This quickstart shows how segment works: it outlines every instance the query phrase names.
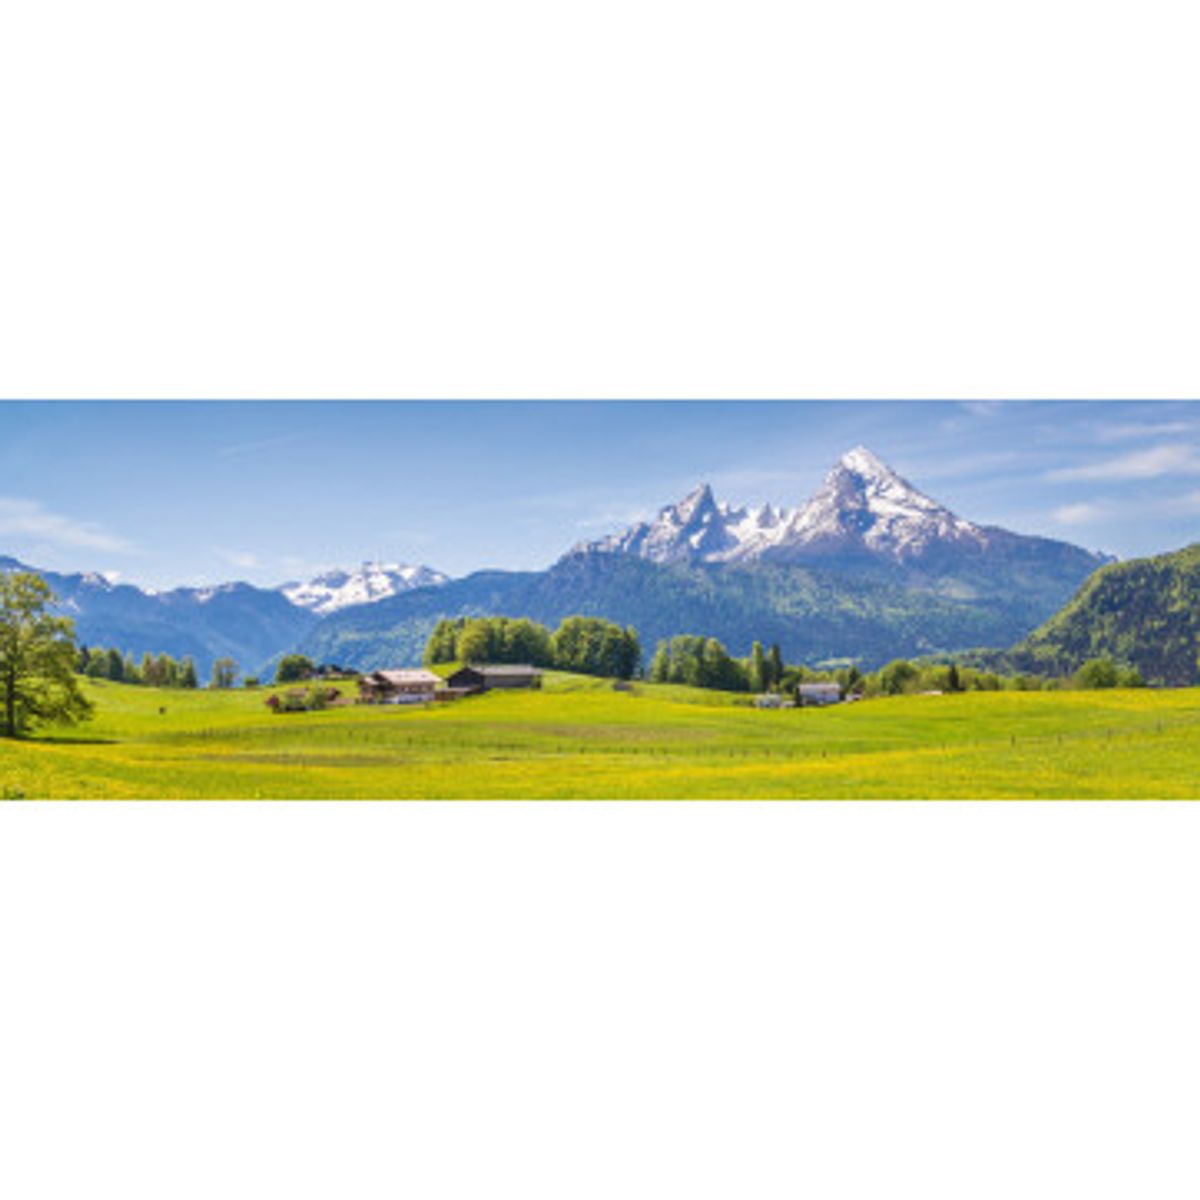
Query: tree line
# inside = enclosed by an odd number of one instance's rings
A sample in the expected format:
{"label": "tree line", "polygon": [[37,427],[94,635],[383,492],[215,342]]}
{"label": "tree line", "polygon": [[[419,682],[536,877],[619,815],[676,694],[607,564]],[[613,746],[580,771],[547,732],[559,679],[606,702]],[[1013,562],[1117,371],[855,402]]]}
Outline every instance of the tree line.
{"label": "tree line", "polygon": [[197,688],[199,683],[195,664],[191,656],[178,660],[165,653],[153,654],[146,652],[138,662],[129,652],[123,654],[117,647],[79,646],[76,671],[91,678],[144,686],[175,688]]}
{"label": "tree line", "polygon": [[[196,689],[200,686],[196,665],[190,655],[178,660],[166,653],[144,653],[139,663],[132,654],[110,647],[80,645],[77,653],[76,672],[90,678],[160,688]],[[231,657],[222,657],[213,663],[208,686],[217,689],[225,689],[234,687],[239,677],[238,665]],[[248,677],[243,681],[246,686],[254,686],[258,681],[256,677]]]}
{"label": "tree line", "polygon": [[601,618],[569,616],[554,631],[527,618],[487,617],[462,617],[439,620],[426,645],[423,660],[426,666],[453,662],[474,663],[519,664],[629,680],[640,672],[642,654],[637,632]]}

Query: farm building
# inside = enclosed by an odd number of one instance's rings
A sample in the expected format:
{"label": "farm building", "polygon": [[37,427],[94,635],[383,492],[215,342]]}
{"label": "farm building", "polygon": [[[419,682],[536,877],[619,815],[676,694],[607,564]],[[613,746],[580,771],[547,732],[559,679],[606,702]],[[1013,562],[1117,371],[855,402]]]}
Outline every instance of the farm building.
{"label": "farm building", "polygon": [[393,704],[432,702],[441,679],[434,673],[424,669],[378,670],[362,676],[359,681],[360,695],[363,702]]}
{"label": "farm building", "polygon": [[476,692],[500,688],[541,688],[542,671],[527,665],[484,665],[467,665],[447,678],[448,687]]}
{"label": "farm building", "polygon": [[782,708],[784,705],[784,698],[777,693],[765,693],[755,697],[754,703],[757,708]]}
{"label": "farm building", "polygon": [[819,706],[840,703],[842,699],[841,688],[837,683],[827,682],[801,683],[797,689],[797,703],[802,706]]}

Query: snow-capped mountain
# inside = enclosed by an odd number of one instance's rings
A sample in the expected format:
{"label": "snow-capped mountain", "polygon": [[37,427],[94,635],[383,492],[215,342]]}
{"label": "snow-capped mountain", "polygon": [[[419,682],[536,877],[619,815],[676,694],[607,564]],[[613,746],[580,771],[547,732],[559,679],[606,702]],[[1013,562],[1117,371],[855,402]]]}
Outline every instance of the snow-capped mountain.
{"label": "snow-capped mountain", "polygon": [[333,570],[308,581],[288,583],[278,589],[290,603],[322,616],[350,606],[373,603],[411,589],[444,584],[449,579],[445,574],[423,565],[373,563],[369,561],[354,571]]}
{"label": "snow-capped mountain", "polygon": [[998,537],[1016,537],[966,521],[918,490],[861,445],[845,454],[826,477],[820,489],[806,504],[791,510],[763,506],[741,509],[716,502],[708,485],[701,485],[678,504],[664,507],[653,521],[641,523],[619,534],[577,547],[575,551],[631,554],[656,562],[706,562],[793,561],[807,558],[867,554],[903,562],[918,559],[935,548],[985,549]]}

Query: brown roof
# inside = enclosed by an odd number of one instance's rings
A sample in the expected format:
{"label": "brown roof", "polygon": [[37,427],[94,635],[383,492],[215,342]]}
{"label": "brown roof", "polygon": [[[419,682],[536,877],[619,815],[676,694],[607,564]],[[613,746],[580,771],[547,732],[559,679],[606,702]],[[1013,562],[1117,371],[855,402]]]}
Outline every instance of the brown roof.
{"label": "brown roof", "polygon": [[521,676],[532,675],[536,676],[542,673],[540,669],[528,665],[488,664],[467,664],[467,669],[475,671],[485,676]]}

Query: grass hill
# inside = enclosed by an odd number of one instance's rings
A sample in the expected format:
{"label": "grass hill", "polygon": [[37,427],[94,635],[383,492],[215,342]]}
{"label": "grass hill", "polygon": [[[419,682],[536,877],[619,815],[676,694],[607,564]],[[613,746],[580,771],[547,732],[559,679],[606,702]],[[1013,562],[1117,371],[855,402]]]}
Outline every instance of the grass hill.
{"label": "grass hill", "polygon": [[1090,577],[1075,597],[1058,613],[1003,656],[1015,669],[1047,674],[1069,674],[1091,658],[1106,657],[1136,666],[1147,683],[1172,686],[1192,685],[1200,681],[1200,543],[1175,552],[1106,566]]}
{"label": "grass hill", "polygon": [[1000,570],[994,561],[956,561],[953,571],[863,560],[853,566],[754,564],[660,564],[628,555],[588,552],[569,554],[545,572],[480,572],[438,587],[414,590],[371,605],[333,613],[307,634],[298,649],[316,660],[342,663],[363,669],[418,663],[430,632],[440,617],[499,615],[528,617],[552,627],[571,614],[602,617],[637,628],[647,659],[659,639],[698,633],[718,638],[734,655],[748,654],[752,641],[778,642],[787,661],[811,664],[851,657],[870,670],[893,658],[918,656],[982,645],[1010,645],[1063,605],[1099,560],[1068,546],[1048,569],[1045,558],[1021,545]]}
{"label": "grass hill", "polygon": [[9,798],[489,798],[1117,797],[1200,797],[1200,691],[990,692],[880,699],[826,709],[755,710],[744,696],[665,685],[636,684],[631,692],[616,692],[602,679],[549,673],[542,691],[497,693],[421,708],[355,706],[276,716],[263,706],[267,690],[180,692],[84,680],[98,711],[94,722],[29,742],[0,740],[0,795]]}

